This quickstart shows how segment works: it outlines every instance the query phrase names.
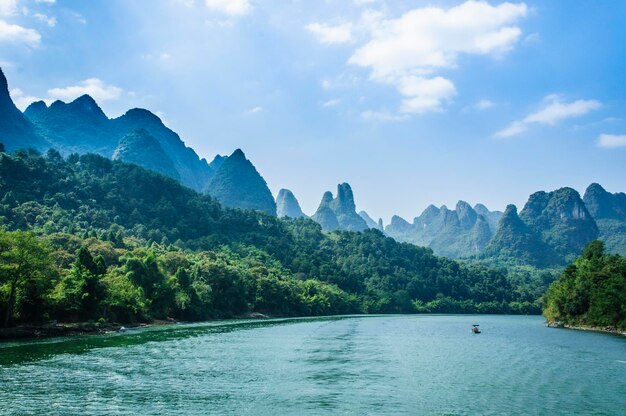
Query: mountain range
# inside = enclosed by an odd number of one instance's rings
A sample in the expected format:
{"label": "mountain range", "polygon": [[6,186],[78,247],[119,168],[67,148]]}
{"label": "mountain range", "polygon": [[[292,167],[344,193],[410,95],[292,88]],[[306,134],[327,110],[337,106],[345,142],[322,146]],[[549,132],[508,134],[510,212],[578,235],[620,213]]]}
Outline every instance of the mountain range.
{"label": "mountain range", "polygon": [[211,163],[199,157],[194,150],[184,144],[179,135],[164,125],[160,118],[148,110],[136,108],[128,111],[121,117],[109,119],[93,98],[88,95],[84,95],[68,103],[56,101],[49,105],[42,101],[33,102],[22,114],[11,99],[6,78],[0,68],[0,140],[8,152],[21,148],[31,148],[43,153],[50,149],[55,149],[65,156],[74,153],[82,154],[93,153],[115,160],[120,160],[138,165],[165,175],[196,191],[208,193],[228,207],[258,210],[276,215],[275,202],[265,181],[239,148],[230,157],[217,155]]}
{"label": "mountain range", "polygon": [[[311,218],[320,224],[324,231],[342,230],[357,231],[376,229],[397,240],[431,248],[435,254],[456,258],[464,258],[547,267],[564,264],[578,254],[589,241],[598,238],[604,240],[608,251],[626,255],[626,194],[608,192],[598,184],[591,184],[582,198],[573,188],[562,188],[552,192],[539,191],[533,194],[520,212],[510,204],[505,212],[491,211],[483,204],[472,205],[460,200],[454,209],[430,205],[410,223],[396,215],[385,228],[381,219],[375,221],[364,210],[357,213],[353,191],[348,183],[337,185],[336,197],[330,192],[324,193],[318,208]],[[84,95],[68,103],[56,101],[49,105],[42,101],[34,102],[22,113],[14,104],[9,93],[7,81],[0,68],[0,141],[8,151],[30,147],[42,153],[54,148],[63,155],[93,153],[111,159],[139,165],[173,179],[194,190],[210,195],[226,207],[255,210],[282,217],[298,218],[306,216],[291,190],[281,189],[275,201],[264,179],[240,148],[228,156],[217,155],[210,163],[184,144],[179,135],[164,125],[159,117],[147,110],[135,108],[114,119],[109,119],[91,96]]]}

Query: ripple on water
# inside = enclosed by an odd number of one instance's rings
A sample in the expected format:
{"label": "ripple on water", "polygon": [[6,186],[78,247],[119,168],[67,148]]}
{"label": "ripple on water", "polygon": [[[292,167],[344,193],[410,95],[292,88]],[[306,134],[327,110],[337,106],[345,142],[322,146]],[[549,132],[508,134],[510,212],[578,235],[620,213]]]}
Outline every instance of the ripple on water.
{"label": "ripple on water", "polygon": [[[0,414],[40,413],[53,414],[246,414],[262,415],[382,414],[624,414],[626,401],[626,339],[599,334],[545,328],[539,317],[473,316],[384,316],[341,319],[297,320],[219,325],[182,325],[175,329],[167,328],[101,338],[87,337],[37,344],[18,344],[0,349]],[[484,332],[479,336],[472,335],[468,328],[478,320]]]}

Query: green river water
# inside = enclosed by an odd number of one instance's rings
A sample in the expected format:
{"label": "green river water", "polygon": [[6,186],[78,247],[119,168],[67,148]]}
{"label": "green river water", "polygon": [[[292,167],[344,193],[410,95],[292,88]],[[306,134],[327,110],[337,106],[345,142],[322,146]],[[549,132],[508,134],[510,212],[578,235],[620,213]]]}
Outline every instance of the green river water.
{"label": "green river water", "polygon": [[[545,327],[541,317],[434,315],[400,315],[218,322],[164,326],[107,335],[0,344],[0,414],[123,414],[146,415],[150,414],[315,415],[475,415],[572,415],[577,414],[626,415],[626,337]],[[479,323],[483,333],[476,336],[469,331],[472,324]]]}

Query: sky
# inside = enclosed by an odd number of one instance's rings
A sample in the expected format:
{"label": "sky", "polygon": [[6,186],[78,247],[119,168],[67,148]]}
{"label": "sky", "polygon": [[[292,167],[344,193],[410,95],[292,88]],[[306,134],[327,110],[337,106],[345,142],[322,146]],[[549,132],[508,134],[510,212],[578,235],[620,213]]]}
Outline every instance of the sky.
{"label": "sky", "polygon": [[431,204],[453,207],[459,199],[502,210],[511,202],[521,208],[532,192],[570,186],[582,193],[591,182],[600,182],[609,192],[626,192],[626,1],[614,0],[509,1],[412,0],[0,0],[0,65],[8,77],[12,98],[22,110],[35,99],[68,101],[89,92],[111,118],[137,106],[153,111],[202,157],[209,159],[241,148],[264,177],[275,196],[282,187],[293,191],[307,214],[313,214],[325,190],[336,192],[337,183],[351,183],[358,210],[364,209],[374,218],[382,217],[386,224],[394,213],[410,220]]}

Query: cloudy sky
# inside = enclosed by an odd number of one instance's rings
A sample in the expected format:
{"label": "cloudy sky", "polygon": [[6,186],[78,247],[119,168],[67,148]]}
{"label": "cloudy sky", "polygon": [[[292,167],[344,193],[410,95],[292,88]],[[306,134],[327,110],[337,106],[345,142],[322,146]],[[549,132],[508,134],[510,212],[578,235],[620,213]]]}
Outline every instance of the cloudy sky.
{"label": "cloudy sky", "polygon": [[395,213],[411,220],[429,204],[454,206],[458,198],[502,210],[508,202],[522,206],[530,192],[570,186],[582,192],[589,183],[597,181],[613,192],[626,190],[626,1],[576,0],[518,2],[439,0],[160,0],[0,0],[0,64],[8,77],[12,96],[22,109],[35,99],[68,101],[88,92],[112,118],[133,107],[146,107],[157,114],[204,158],[242,148],[266,179],[275,195],[281,187],[292,189],[309,215],[315,210],[323,192],[345,181],[353,186],[358,207],[386,220]]}

